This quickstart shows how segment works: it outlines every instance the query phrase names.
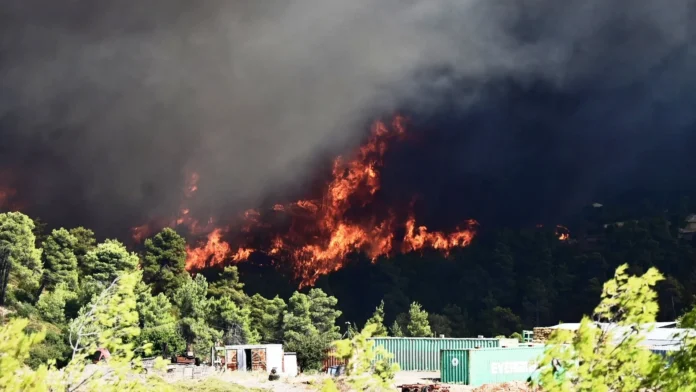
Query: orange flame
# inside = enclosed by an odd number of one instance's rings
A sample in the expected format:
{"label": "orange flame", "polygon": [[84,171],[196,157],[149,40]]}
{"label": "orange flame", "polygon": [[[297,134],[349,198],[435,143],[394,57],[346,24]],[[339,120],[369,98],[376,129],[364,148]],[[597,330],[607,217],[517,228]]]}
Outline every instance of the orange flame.
{"label": "orange flame", "polygon": [[[208,266],[220,264],[224,262],[228,257],[230,252],[230,248],[229,244],[222,240],[223,230],[218,228],[212,231],[207,237],[206,243],[200,247],[196,248],[187,247],[187,265],[195,265],[201,268]],[[250,252],[247,254],[241,254],[246,258]],[[240,255],[239,251],[237,254]]]}
{"label": "orange flame", "polygon": [[[339,157],[334,160],[332,171],[332,179],[327,185],[322,197],[316,200],[301,200],[284,205],[278,204],[273,206],[272,211],[288,213],[291,222],[288,229],[275,236],[267,247],[258,248],[242,245],[233,253],[227,243],[222,240],[223,231],[217,228],[199,248],[188,248],[187,270],[197,270],[226,261],[239,262],[247,259],[252,252],[262,252],[275,257],[289,258],[302,285],[312,285],[319,276],[341,269],[348,253],[361,250],[374,261],[381,256],[389,256],[393,249],[394,233],[398,223],[394,213],[389,210],[385,211],[386,217],[371,216],[356,223],[347,218],[347,212],[357,204],[363,207],[370,203],[380,187],[380,169],[390,141],[401,138],[405,133],[404,119],[398,115],[389,126],[382,122],[375,123],[368,141],[357,150],[355,157],[349,160]],[[412,213],[404,224],[406,233],[401,242],[401,252],[417,251],[429,247],[441,250],[447,254],[453,247],[463,247],[470,244],[475,234],[475,220],[466,221],[466,228],[451,233],[429,232],[425,226],[417,226]],[[243,214],[245,223],[241,228],[241,233],[249,233],[258,228],[271,226],[262,224],[262,214],[257,210],[248,210]]]}
{"label": "orange flame", "polygon": [[569,239],[570,237],[570,232],[568,228],[564,226],[560,225],[557,225],[556,235],[557,235],[559,240],[561,241],[565,241]]}

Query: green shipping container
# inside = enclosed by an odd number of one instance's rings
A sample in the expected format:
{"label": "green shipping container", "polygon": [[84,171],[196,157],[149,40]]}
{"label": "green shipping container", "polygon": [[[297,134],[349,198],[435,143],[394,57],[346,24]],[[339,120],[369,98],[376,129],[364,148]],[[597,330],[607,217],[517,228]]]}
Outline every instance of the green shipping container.
{"label": "green shipping container", "polygon": [[466,349],[479,347],[484,348],[492,348],[499,347],[499,339],[457,338],[406,338],[384,337],[369,339],[377,345],[385,348],[393,357],[390,362],[399,364],[401,370],[408,371],[436,371],[440,370],[440,351],[447,349]]}
{"label": "green shipping container", "polygon": [[543,345],[533,347],[503,348],[468,349],[462,350],[441,350],[441,383],[462,384],[476,386],[492,383],[499,383],[511,381],[526,381],[536,368],[538,360],[543,356],[544,349]]}

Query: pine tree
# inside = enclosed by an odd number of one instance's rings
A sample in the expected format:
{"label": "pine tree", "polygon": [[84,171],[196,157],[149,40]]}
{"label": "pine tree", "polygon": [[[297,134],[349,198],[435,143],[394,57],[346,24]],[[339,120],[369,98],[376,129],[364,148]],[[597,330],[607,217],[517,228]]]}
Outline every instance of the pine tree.
{"label": "pine tree", "polygon": [[172,298],[172,303],[177,307],[179,318],[180,329],[184,338],[187,343],[193,343],[195,352],[206,352],[223,334],[205,321],[211,311],[211,305],[210,301],[207,297],[208,283],[203,275],[199,274],[193,279],[189,280],[183,285],[177,289]]}
{"label": "pine tree", "polygon": [[288,301],[288,305],[283,317],[283,336],[285,342],[298,341],[303,338],[301,337],[319,333],[317,329],[312,322],[311,311],[311,302],[308,296],[299,292],[295,292]]}
{"label": "pine tree", "polygon": [[251,325],[259,333],[261,343],[276,343],[282,341],[282,334],[283,314],[286,308],[285,302],[278,296],[272,299],[267,299],[257,293],[250,298],[251,320]]}
{"label": "pine tree", "polygon": [[211,310],[208,316],[209,323],[217,329],[222,330],[223,334],[223,344],[253,344],[259,342],[259,335],[255,330],[251,328],[250,309],[246,306],[240,307],[228,297],[222,297],[211,301]]}
{"label": "pine tree", "polygon": [[343,313],[335,308],[338,302],[335,297],[326,295],[321,289],[312,289],[309,291],[310,311],[310,316],[313,324],[317,331],[328,340],[340,339],[340,327],[336,325],[336,319]]}
{"label": "pine tree", "polygon": [[370,319],[368,319],[365,325],[375,325],[375,331],[373,332],[373,336],[378,337],[383,337],[388,335],[388,331],[384,325],[384,301],[382,300],[377,308],[376,308],[374,313]]}
{"label": "pine tree", "polygon": [[88,269],[86,262],[86,254],[96,248],[96,241],[94,232],[92,230],[82,227],[78,227],[69,230],[70,233],[76,240],[75,246],[73,252],[77,258],[78,270],[78,274],[80,278],[86,276]]}
{"label": "pine tree", "polygon": [[395,320],[390,329],[393,337],[404,337],[404,335],[401,327],[397,321],[396,322]]}
{"label": "pine tree", "polygon": [[146,239],[144,244],[145,250],[142,267],[143,271],[143,281],[149,284],[153,289],[153,294],[164,293],[169,296],[189,278],[188,274],[185,269],[186,253],[186,244],[184,239],[180,236],[171,228],[166,228],[152,238]]}
{"label": "pine tree", "polygon": [[[31,218],[19,212],[0,213],[0,250],[4,250],[8,253],[8,257],[10,269],[9,278],[6,282],[0,282],[7,285],[7,293],[14,297],[15,293],[28,299],[34,300],[34,296],[38,290],[43,270],[41,258],[42,250],[37,248],[35,235],[32,231],[35,227]],[[5,290],[4,285],[0,290]]]}
{"label": "pine tree", "polygon": [[209,296],[218,298],[223,297],[229,297],[233,302],[239,306],[245,306],[249,301],[249,299],[243,291],[244,284],[239,281],[239,274],[236,266],[226,266],[218,279],[209,285],[208,292]]}
{"label": "pine tree", "polygon": [[65,283],[69,289],[75,290],[77,286],[77,280],[78,276],[77,269],[77,258],[74,253],[74,250],[78,240],[65,229],[61,229],[53,230],[43,243],[43,256],[44,268],[42,280],[43,287],[50,290],[60,283]]}
{"label": "pine tree", "polygon": [[420,304],[416,302],[413,302],[410,307],[409,312],[409,320],[407,328],[408,333],[410,337],[428,337],[432,336],[432,334],[428,320],[428,313],[424,310],[422,308]]}
{"label": "pine tree", "polygon": [[107,284],[112,281],[122,272],[130,272],[135,271],[139,261],[138,256],[134,253],[129,253],[125,246],[117,240],[107,240],[103,243],[98,244],[96,248],[88,252],[85,257],[86,271],[87,276],[92,280],[103,284]]}

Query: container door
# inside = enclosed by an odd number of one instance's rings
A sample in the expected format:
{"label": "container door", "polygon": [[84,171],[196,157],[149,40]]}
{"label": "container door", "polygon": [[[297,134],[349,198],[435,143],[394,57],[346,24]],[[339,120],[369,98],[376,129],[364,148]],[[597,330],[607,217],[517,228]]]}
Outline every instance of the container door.
{"label": "container door", "polygon": [[241,371],[246,371],[247,367],[247,360],[244,349],[238,349],[237,351],[238,365],[238,369]]}
{"label": "container door", "polygon": [[251,357],[252,365],[251,367],[252,371],[267,371],[266,360],[266,349],[260,348],[256,349],[251,349]]}
{"label": "container door", "polygon": [[238,354],[237,350],[228,350],[227,352],[226,365],[228,370],[234,371],[238,370]]}

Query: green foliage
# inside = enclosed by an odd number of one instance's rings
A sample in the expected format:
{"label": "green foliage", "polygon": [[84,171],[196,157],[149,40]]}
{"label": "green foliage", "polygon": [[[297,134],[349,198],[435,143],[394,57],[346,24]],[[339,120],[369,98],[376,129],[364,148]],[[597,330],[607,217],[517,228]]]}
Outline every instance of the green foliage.
{"label": "green foliage", "polygon": [[99,295],[94,298],[90,303],[80,310],[78,317],[70,323],[70,343],[73,348],[73,359],[92,352],[99,347],[107,348],[113,355],[126,357],[126,353],[132,350],[132,343],[140,333],[139,318],[136,306],[136,288],[141,278],[141,272],[131,272],[120,275]]}
{"label": "green foliage", "polygon": [[433,332],[434,336],[444,335],[447,337],[452,337],[452,329],[451,322],[447,316],[439,314],[433,313],[428,314],[428,321],[431,328]]}
{"label": "green foliage", "polygon": [[310,315],[312,323],[319,333],[327,339],[332,340],[340,338],[340,329],[336,324],[336,319],[343,313],[335,308],[338,302],[335,297],[326,295],[321,289],[314,288],[309,291]]}
{"label": "green foliage", "polygon": [[25,361],[29,358],[31,348],[35,345],[43,341],[45,337],[45,332],[40,332],[27,335],[24,331],[28,324],[28,320],[22,319],[16,319],[8,322],[7,324],[0,326],[0,390],[9,392],[20,391],[47,391],[47,379],[48,369],[46,365],[41,366],[36,371],[32,370],[24,365]]}
{"label": "green foliage", "polygon": [[320,392],[340,392],[334,381],[331,378],[327,378],[323,380],[320,390]]}
{"label": "green foliage", "polygon": [[45,322],[32,322],[25,330],[26,333],[45,331],[45,340],[32,346],[30,352],[30,357],[24,362],[33,369],[38,369],[49,364],[54,364],[59,368],[65,366],[71,357],[72,351],[67,341],[67,328],[55,325]]}
{"label": "green foliage", "polygon": [[116,240],[107,240],[103,243],[98,244],[96,248],[88,252],[85,257],[85,261],[86,275],[93,281],[106,285],[111,282],[122,272],[134,271],[138,265],[139,259],[135,253],[129,253],[123,244]]}
{"label": "green foliage", "polygon": [[162,354],[163,344],[166,344],[168,352],[181,352],[185,347],[185,342],[179,330],[178,323],[174,316],[174,311],[169,300],[163,293],[153,296],[150,287],[141,282],[136,289],[137,293],[137,309],[139,316],[139,325],[141,329],[141,333],[139,339],[141,345],[148,343],[152,345],[152,354]]}
{"label": "green foliage", "polygon": [[249,307],[245,306],[240,307],[228,297],[222,297],[211,301],[211,309],[208,318],[210,324],[223,331],[223,343],[227,345],[238,344],[254,344],[259,342],[259,334],[251,328],[251,322],[250,315],[251,311]]}
{"label": "green foliage", "polygon": [[515,339],[519,342],[522,343],[524,342],[524,338],[523,335],[518,332],[514,332],[508,337],[511,339]]}
{"label": "green foliage", "polygon": [[146,239],[144,244],[145,250],[142,266],[143,274],[143,281],[151,286],[154,294],[164,293],[169,296],[189,278],[189,276],[185,269],[186,251],[186,244],[184,239],[171,228],[166,228],[152,238]]}
{"label": "green foliage", "polygon": [[321,370],[322,362],[324,355],[326,349],[330,347],[331,341],[326,340],[324,336],[318,334],[315,329],[305,335],[301,335],[285,341],[284,346],[286,352],[295,352],[297,356],[298,365],[303,372],[314,370]]}
{"label": "green foliage", "polygon": [[61,325],[66,323],[66,306],[71,302],[76,302],[78,297],[75,292],[69,289],[68,285],[64,281],[56,286],[52,291],[44,291],[40,296],[35,307],[43,319],[48,322]]}
{"label": "green foliage", "polygon": [[206,319],[210,312],[211,304],[207,297],[208,285],[207,281],[204,276],[199,274],[195,278],[188,281],[178,288],[173,297],[172,302],[178,311],[179,321],[179,328],[186,342],[193,344],[194,352],[205,355],[213,344],[221,338],[222,334],[207,323]]}
{"label": "green foliage", "polygon": [[403,337],[405,336],[402,329],[401,325],[395,320],[390,329],[391,333],[393,337]]}
{"label": "green foliage", "polygon": [[420,304],[416,302],[413,302],[410,307],[408,316],[409,318],[407,329],[408,333],[410,337],[428,337],[432,336],[432,331],[431,331],[428,319],[428,313],[424,310],[422,308]]}
{"label": "green foliage", "polygon": [[393,356],[381,346],[375,347],[373,343],[368,340],[374,334],[377,329],[377,325],[367,324],[360,333],[356,334],[349,340],[342,340],[335,343],[336,351],[336,355],[341,358],[348,360],[347,373],[347,381],[353,390],[388,391],[392,390],[392,384],[395,374],[399,369],[398,364],[390,364],[389,361]]}
{"label": "green foliage", "polygon": [[251,320],[251,326],[258,332],[261,343],[272,343],[282,341],[282,330],[283,314],[286,308],[285,302],[278,296],[272,299],[267,299],[259,294],[256,294],[250,298],[250,306],[251,312],[250,316]]}
{"label": "green foliage", "polygon": [[[682,348],[669,356],[670,363],[668,367],[659,361],[655,362],[651,376],[655,383],[653,386],[655,390],[664,391],[668,391],[691,392],[696,391],[696,337],[693,332],[681,333]],[[692,329],[696,328],[696,306],[680,318],[680,328],[688,328]]]}
{"label": "green foliage", "polygon": [[36,248],[36,238],[33,232],[35,225],[31,218],[19,212],[0,213],[0,249],[6,249],[9,253],[9,259],[11,267],[9,281],[7,288],[8,297],[33,301],[39,286],[43,270],[41,259],[42,250]]}
{"label": "green foliage", "polygon": [[44,269],[43,274],[43,282],[44,288],[50,289],[54,288],[57,284],[64,283],[69,288],[73,290],[77,289],[77,281],[78,277],[77,270],[77,258],[73,252],[77,243],[77,239],[66,230],[62,228],[52,231],[42,244]]}
{"label": "green foliage", "polygon": [[90,270],[86,260],[86,255],[96,247],[96,239],[93,231],[82,227],[77,227],[68,231],[76,240],[73,252],[77,259],[78,271],[79,278],[87,275]]}
{"label": "green foliage", "polygon": [[283,329],[284,339],[285,343],[299,341],[305,337],[311,335],[319,335],[318,331],[313,324],[310,310],[311,306],[310,298],[306,295],[299,292],[295,292],[288,301],[288,305],[283,318]]}
{"label": "green foliage", "polygon": [[226,266],[217,280],[209,285],[208,292],[210,296],[218,298],[223,297],[229,297],[236,305],[241,306],[246,305],[249,301],[249,299],[243,291],[244,284],[239,281],[239,274],[236,266]]}
{"label": "green foliage", "polygon": [[388,331],[384,325],[384,315],[385,317],[384,308],[384,301],[382,300],[376,309],[371,318],[367,320],[366,325],[370,324],[375,326],[377,328],[374,332],[373,336],[378,337],[383,337],[388,335]]}
{"label": "green foliage", "polygon": [[[642,277],[628,276],[626,272],[628,266],[624,264],[617,269],[614,279],[605,283],[601,301],[594,311],[594,320],[610,323],[619,327],[608,327],[592,322],[589,317],[584,317],[574,337],[570,331],[558,331],[552,335],[540,364],[541,370],[540,381],[546,391],[606,391],[635,391],[645,387],[649,387],[653,380],[650,375],[659,362],[658,358],[649,351],[639,345],[643,338],[638,328],[641,324],[654,322],[658,310],[655,291],[651,288],[663,277],[656,269],[651,268]],[[551,363],[554,358],[559,360],[565,372],[562,376],[554,372]]]}

